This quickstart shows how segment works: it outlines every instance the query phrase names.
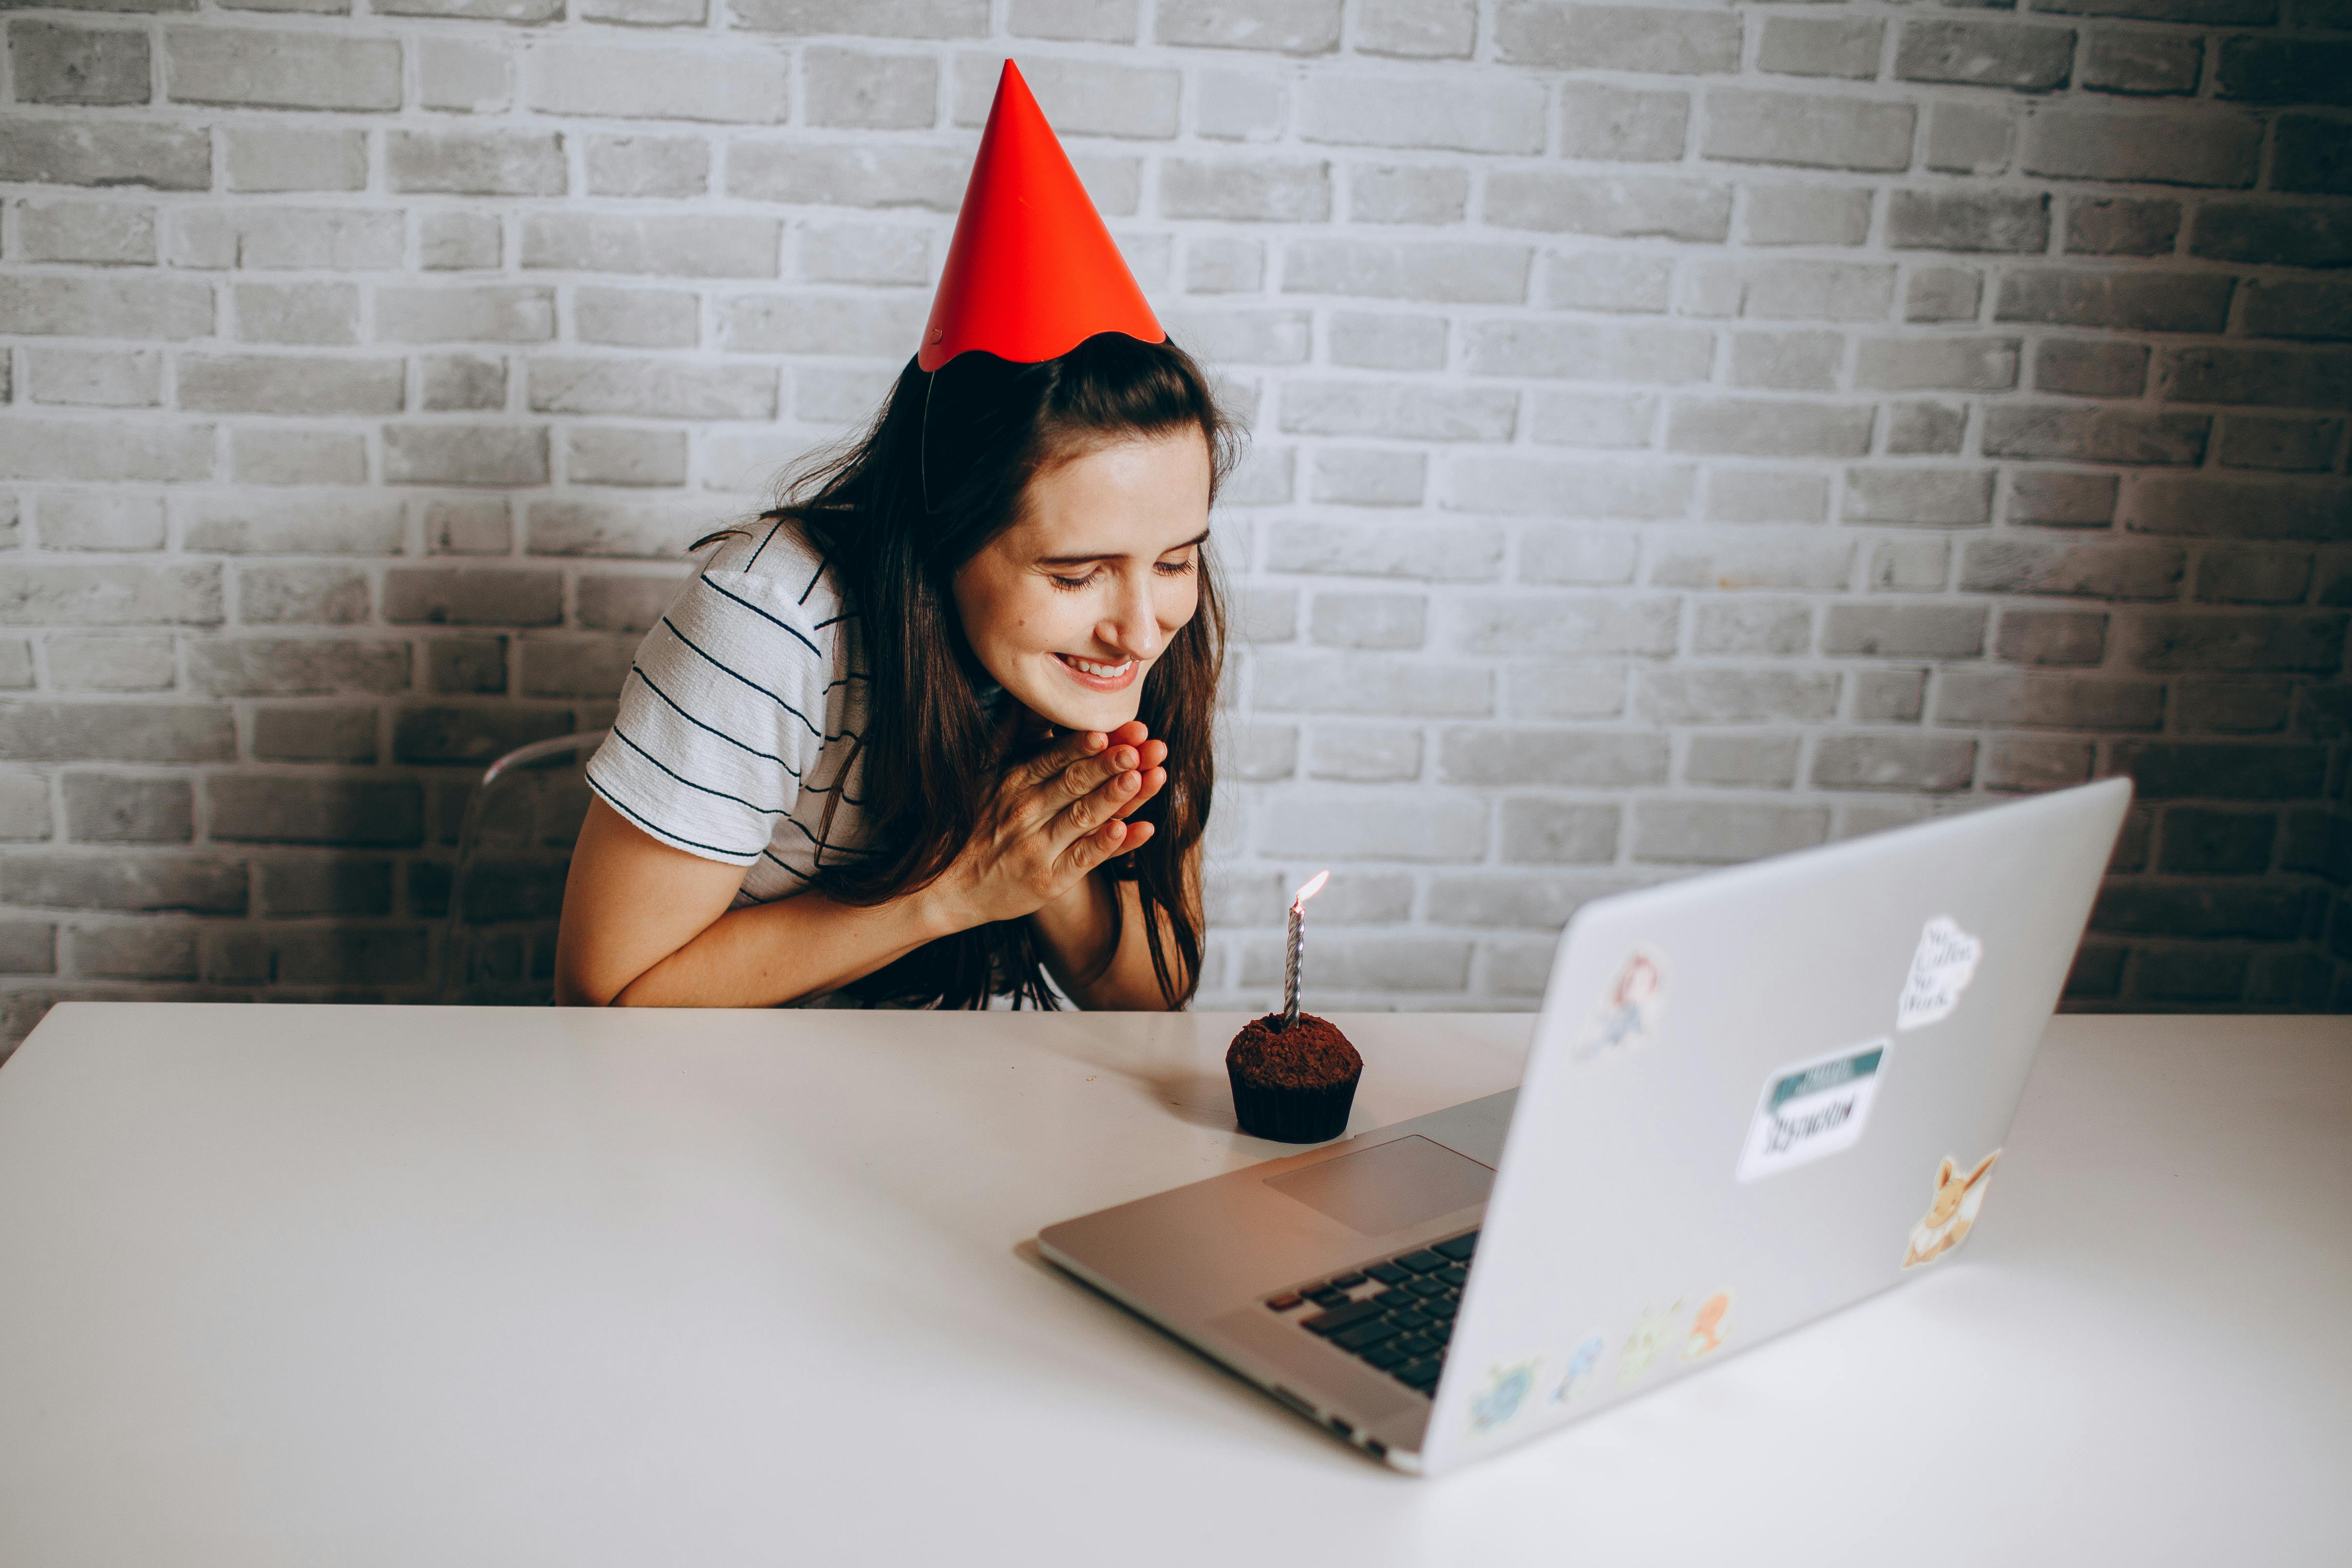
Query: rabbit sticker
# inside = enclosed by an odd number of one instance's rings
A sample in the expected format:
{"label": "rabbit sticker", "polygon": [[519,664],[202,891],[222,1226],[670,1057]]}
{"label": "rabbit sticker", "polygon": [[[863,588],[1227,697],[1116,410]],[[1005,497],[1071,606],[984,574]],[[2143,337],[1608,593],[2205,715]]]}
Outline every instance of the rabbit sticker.
{"label": "rabbit sticker", "polygon": [[1906,1269],[1930,1262],[1958,1247],[1970,1232],[1989,1185],[1990,1173],[2003,1151],[1995,1149],[1963,1175],[1952,1156],[1945,1157],[1937,1171],[1935,1195],[1927,1213],[1912,1231],[1902,1265]]}
{"label": "rabbit sticker", "polygon": [[1669,1348],[1673,1341],[1675,1326],[1683,1310],[1683,1301],[1677,1299],[1671,1307],[1657,1314],[1644,1309],[1622,1348],[1619,1360],[1619,1384],[1627,1386],[1640,1380],[1654,1361]]}

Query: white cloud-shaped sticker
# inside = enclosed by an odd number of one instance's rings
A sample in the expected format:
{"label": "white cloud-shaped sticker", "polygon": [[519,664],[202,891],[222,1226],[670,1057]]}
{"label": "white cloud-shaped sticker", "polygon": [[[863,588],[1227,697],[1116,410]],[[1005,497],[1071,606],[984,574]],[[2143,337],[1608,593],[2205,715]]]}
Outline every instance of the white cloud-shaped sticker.
{"label": "white cloud-shaped sticker", "polygon": [[1982,942],[1947,916],[1937,916],[1927,921],[1898,1001],[1897,1030],[1908,1030],[1937,1023],[1951,1015],[1974,974],[1982,953]]}

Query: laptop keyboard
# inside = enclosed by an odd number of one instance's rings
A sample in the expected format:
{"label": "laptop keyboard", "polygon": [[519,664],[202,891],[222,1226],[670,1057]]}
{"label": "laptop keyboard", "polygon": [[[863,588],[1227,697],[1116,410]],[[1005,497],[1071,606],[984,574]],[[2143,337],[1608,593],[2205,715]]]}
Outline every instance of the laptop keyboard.
{"label": "laptop keyboard", "polygon": [[1439,1379],[1479,1232],[1475,1230],[1268,1297],[1266,1307],[1426,1396]]}

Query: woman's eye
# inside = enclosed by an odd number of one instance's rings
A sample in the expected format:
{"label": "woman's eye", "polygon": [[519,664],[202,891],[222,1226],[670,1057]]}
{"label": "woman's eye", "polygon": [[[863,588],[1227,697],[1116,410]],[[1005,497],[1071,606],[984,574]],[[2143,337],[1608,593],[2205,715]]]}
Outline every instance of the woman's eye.
{"label": "woman's eye", "polygon": [[[1048,580],[1059,589],[1074,592],[1084,590],[1100,578],[1100,568],[1082,577],[1072,577],[1048,574]],[[1195,563],[1192,559],[1181,563],[1156,563],[1156,569],[1162,574],[1173,577],[1188,574],[1193,571]]]}

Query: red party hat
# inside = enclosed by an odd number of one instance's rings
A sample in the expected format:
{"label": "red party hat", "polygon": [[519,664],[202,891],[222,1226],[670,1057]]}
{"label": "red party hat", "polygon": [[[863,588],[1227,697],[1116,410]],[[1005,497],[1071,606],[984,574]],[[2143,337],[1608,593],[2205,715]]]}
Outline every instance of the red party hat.
{"label": "red party hat", "polygon": [[918,359],[921,369],[933,371],[965,351],[982,350],[1015,363],[1035,363],[1061,355],[1096,333],[1114,330],[1152,343],[1166,339],[1161,328],[1017,68],[1007,59],[986,124]]}

